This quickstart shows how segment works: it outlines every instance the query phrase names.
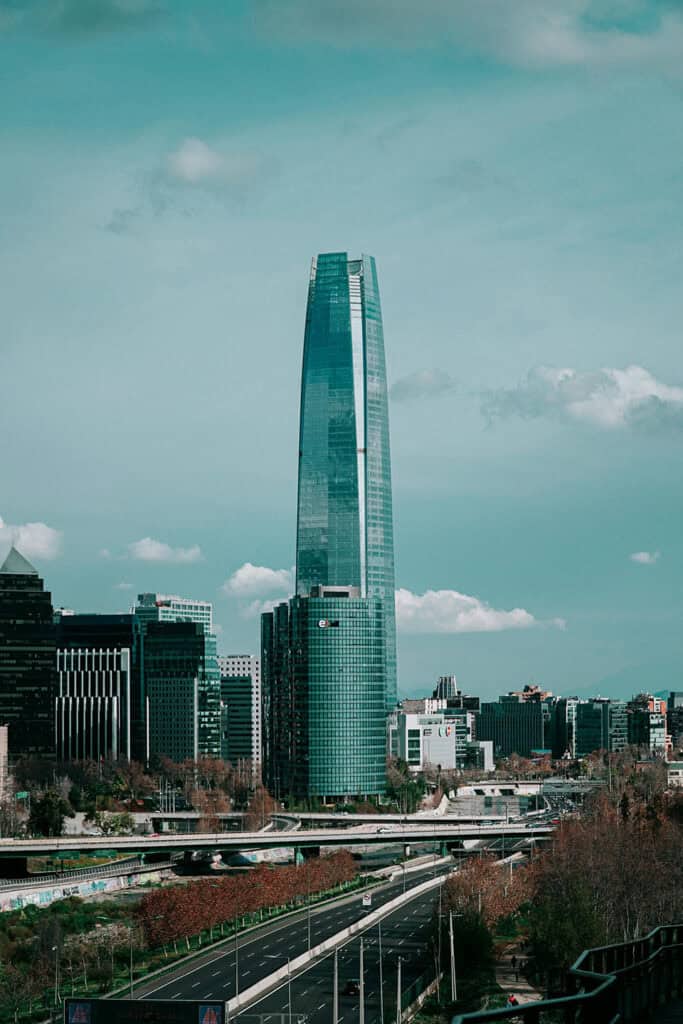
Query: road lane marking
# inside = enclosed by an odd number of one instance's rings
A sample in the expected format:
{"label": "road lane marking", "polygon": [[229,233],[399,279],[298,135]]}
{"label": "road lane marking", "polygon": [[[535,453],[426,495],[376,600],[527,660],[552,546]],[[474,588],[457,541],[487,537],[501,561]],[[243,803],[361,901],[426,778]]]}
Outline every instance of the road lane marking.
{"label": "road lane marking", "polygon": [[193,988],[199,987],[200,983],[199,981],[192,985]]}

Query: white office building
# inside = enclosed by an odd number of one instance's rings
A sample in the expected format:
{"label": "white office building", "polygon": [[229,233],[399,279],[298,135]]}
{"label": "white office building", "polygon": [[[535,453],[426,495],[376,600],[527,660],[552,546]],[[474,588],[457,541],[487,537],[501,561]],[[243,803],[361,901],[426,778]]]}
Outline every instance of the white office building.
{"label": "white office building", "polygon": [[205,634],[213,634],[213,610],[211,602],[189,599],[174,595],[167,595],[155,593],[143,593],[138,596],[133,612],[141,623],[156,622],[191,622],[203,625]]}

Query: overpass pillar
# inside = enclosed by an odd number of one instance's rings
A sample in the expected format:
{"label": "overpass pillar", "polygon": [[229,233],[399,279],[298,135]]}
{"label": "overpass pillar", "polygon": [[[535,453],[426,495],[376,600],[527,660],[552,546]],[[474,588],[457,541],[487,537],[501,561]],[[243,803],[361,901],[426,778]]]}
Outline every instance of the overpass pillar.
{"label": "overpass pillar", "polygon": [[28,877],[27,857],[16,857],[0,858],[0,878],[7,879],[22,879]]}

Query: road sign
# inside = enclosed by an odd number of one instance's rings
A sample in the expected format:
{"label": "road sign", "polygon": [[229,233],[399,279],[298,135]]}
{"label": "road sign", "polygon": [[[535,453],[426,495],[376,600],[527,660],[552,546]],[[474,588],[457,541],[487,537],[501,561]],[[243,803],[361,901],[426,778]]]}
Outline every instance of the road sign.
{"label": "road sign", "polygon": [[65,1001],[64,1014],[64,1024],[226,1024],[225,1003],[207,1001],[141,1000],[78,999],[69,998]]}

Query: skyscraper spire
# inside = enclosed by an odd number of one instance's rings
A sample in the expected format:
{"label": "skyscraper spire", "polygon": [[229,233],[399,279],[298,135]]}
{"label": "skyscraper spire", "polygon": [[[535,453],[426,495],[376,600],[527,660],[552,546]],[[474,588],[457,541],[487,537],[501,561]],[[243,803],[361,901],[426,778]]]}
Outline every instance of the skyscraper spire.
{"label": "skyscraper spire", "polygon": [[381,597],[384,608],[387,643],[387,707],[396,705],[396,656],[392,498],[387,389],[383,331],[375,261],[368,256],[350,260],[347,253],[320,254],[312,263],[306,318],[301,393],[296,574],[296,593],[306,597],[315,585],[359,587],[361,597]]}

